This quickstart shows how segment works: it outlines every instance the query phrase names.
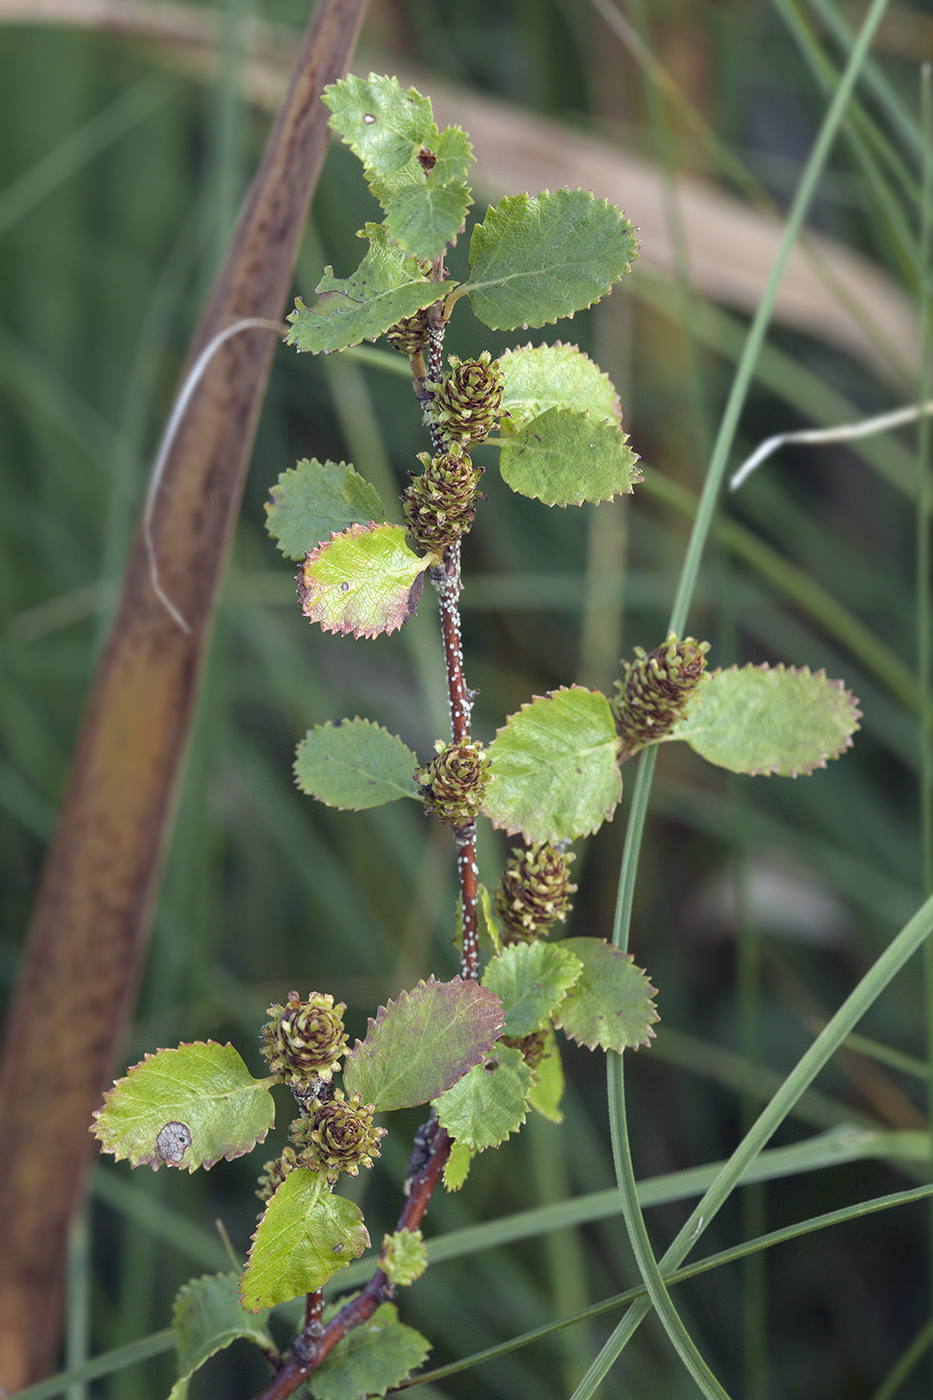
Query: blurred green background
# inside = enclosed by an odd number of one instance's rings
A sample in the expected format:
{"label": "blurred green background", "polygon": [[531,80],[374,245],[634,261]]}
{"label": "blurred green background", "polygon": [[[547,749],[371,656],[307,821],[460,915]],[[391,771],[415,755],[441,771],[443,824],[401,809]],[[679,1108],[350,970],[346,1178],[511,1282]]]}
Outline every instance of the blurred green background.
{"label": "blurred green background", "polygon": [[[397,73],[434,98],[440,119],[485,122],[475,180],[478,212],[502,191],[583,183],[621,203],[642,234],[642,264],[596,309],[539,336],[578,343],[612,376],[648,480],[633,499],[556,511],[508,493],[486,448],[485,505],[464,551],[466,678],[479,690],[474,731],[484,742],[526,698],[572,681],[609,688],[621,656],[662,641],[695,499],[743,333],[777,244],[772,212],[787,206],[840,59],[840,34],[864,6],[763,0],[592,0],[372,0],[355,70]],[[0,666],[0,982],[7,1001],[83,707],[180,364],[257,158],[308,6],[295,0],[230,0],[206,7],[115,6],[107,29],[89,3],[50,5],[45,24],[0,3]],[[702,573],[689,631],[712,642],[712,665],[765,661],[825,668],[860,696],[864,721],[852,753],[807,780],[732,779],[675,745],[662,752],[636,902],[633,951],[659,989],[660,1035],[629,1067],[629,1096],[639,1177],[717,1160],[924,895],[919,725],[916,429],[858,445],[786,449],[724,506]],[[356,1035],[378,1004],[422,976],[455,972],[453,844],[410,803],[360,814],[330,812],[296,793],[290,772],[294,746],[310,725],[358,713],[385,725],[427,758],[447,724],[438,627],[430,594],[402,634],[366,643],[319,634],[297,613],[292,572],[263,531],[267,489],[300,455],[351,461],[394,504],[425,442],[407,378],[354,356],[309,361],[281,348],[276,359],[215,634],[136,1019],[119,1069],[180,1038],[232,1039],[259,1073],[258,1033],[268,1001],[314,988],[344,1000]],[[770,433],[877,413],[917,397],[922,146],[919,59],[933,59],[933,10],[924,3],[892,5],[809,223],[823,242],[791,267],[740,431],[736,462]],[[751,1397],[929,1396],[929,1357],[895,1388],[882,1389],[930,1313],[928,1213],[918,1204],[804,1239],[681,1288],[676,1299],[711,1365],[732,1392]],[[253,1228],[255,1174],[282,1134],[252,1157],[191,1177],[102,1164],[74,1239],[67,1357],[73,1361],[167,1326],[175,1289],[191,1275],[227,1266],[215,1218],[243,1257]],[[573,1311],[638,1281],[618,1218],[438,1266],[402,1297],[402,1317],[428,1334],[441,1364]],[[612,1185],[602,1059],[568,1046],[565,1125],[531,1122],[519,1138],[477,1160],[463,1194],[433,1201],[426,1226],[434,1234]],[[917,1133],[926,1129],[927,1006],[916,962],[872,1010],[859,1044],[803,1099],[778,1144],[844,1124]],[[924,1179],[930,1163],[916,1136],[904,1151],[744,1189],[710,1230],[709,1249]],[[612,1314],[429,1389],[434,1396],[567,1396],[617,1317]],[[347,276],[363,251],[352,235],[375,210],[354,157],[332,149],[315,200],[295,289],[309,299],[325,261]],[[626,799],[613,821],[577,853],[571,932],[610,936]],[[646,1323],[601,1390],[608,1397],[695,1394],[658,1326]],[[393,1225],[417,1114],[397,1115],[376,1170],[355,1185],[374,1242]],[[250,1396],[263,1384],[263,1368],[237,1346],[194,1382],[192,1395]],[[172,1360],[164,1356],[92,1388],[128,1400],[168,1393]],[[460,303],[446,346],[462,356],[519,342],[484,331]],[[493,885],[510,843],[488,829],[481,838],[482,878]],[[685,1203],[648,1212],[658,1253],[685,1217]],[[449,260],[455,277],[465,264],[466,237]],[[156,8],[170,32],[152,36]]]}

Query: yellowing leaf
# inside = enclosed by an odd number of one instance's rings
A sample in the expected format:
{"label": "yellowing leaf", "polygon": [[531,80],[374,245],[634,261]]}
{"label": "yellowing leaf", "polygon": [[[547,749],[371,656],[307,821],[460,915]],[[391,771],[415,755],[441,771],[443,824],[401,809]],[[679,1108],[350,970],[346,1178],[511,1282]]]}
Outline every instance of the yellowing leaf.
{"label": "yellowing leaf", "polygon": [[424,571],[435,561],[432,555],[419,558],[407,546],[403,527],[370,523],[365,526],[357,523],[307,554],[298,578],[298,591],[303,613],[325,630],[369,638],[398,629],[415,611],[424,586]]}
{"label": "yellowing leaf", "polygon": [[234,1046],[208,1042],[196,1042],[148,1055],[104,1094],[105,1106],[96,1112],[92,1132],[118,1161],[127,1157],[132,1165],[173,1166],[193,1172],[201,1165],[207,1170],[222,1157],[229,1160],[248,1152],[265,1137],[274,1120],[274,1105],[267,1081],[254,1079]]}

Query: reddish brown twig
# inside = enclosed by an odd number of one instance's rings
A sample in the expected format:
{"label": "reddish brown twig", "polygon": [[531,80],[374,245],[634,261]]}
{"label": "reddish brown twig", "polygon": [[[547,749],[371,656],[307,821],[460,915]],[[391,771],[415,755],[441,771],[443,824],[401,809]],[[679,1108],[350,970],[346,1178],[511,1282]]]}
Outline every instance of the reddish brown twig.
{"label": "reddish brown twig", "polygon": [[[349,1301],[323,1329],[314,1319],[320,1315],[310,1301],[320,1298],[320,1294],[310,1294],[306,1317],[312,1319],[296,1339],[289,1357],[273,1381],[257,1400],[284,1400],[296,1391],[317,1368],[343,1337],[368,1320],[382,1302],[391,1297],[393,1289],[384,1271],[379,1267],[361,1293]],[[413,1231],[419,1227],[450,1153],[453,1142],[433,1117],[419,1132],[409,1168],[408,1187],[409,1193],[396,1227],[397,1231]]]}
{"label": "reddish brown twig", "polygon": [[[325,1328],[320,1324],[322,1296],[319,1292],[308,1295],[305,1328],[296,1338],[287,1361],[259,1400],[283,1400],[297,1389],[346,1335],[368,1320],[394,1290],[382,1268],[378,1268],[361,1293],[347,1303]],[[464,679],[459,602],[460,584],[460,548],[458,542],[445,549],[443,563],[429,570],[439,599],[453,743],[469,743],[473,696]],[[418,1229],[449,1156],[453,1142],[433,1116],[419,1131],[409,1166],[406,1203],[397,1225],[397,1231]],[[479,976],[477,899],[478,883],[474,821],[456,829],[462,917],[461,975],[474,981]],[[416,398],[424,405],[432,396],[425,383],[440,376],[445,325],[442,316],[443,302],[431,308],[427,364],[421,353],[411,359]],[[430,429],[435,453],[445,446],[436,429]],[[442,259],[433,268],[434,280],[443,280]]]}

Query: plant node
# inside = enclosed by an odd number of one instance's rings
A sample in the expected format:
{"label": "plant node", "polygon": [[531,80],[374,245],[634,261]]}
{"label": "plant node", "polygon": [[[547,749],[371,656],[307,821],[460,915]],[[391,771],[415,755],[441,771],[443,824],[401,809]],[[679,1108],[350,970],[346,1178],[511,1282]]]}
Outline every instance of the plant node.
{"label": "plant node", "polygon": [[354,1177],[358,1174],[360,1166],[371,1167],[374,1157],[380,1156],[379,1145],[387,1130],[373,1125],[374,1105],[364,1105],[360,1094],[354,1094],[348,1102],[339,1089],[332,1100],[320,1104],[313,1116],[294,1120],[288,1132],[298,1152],[297,1164],[325,1174],[332,1185],[342,1171]]}
{"label": "plant node", "polygon": [[441,554],[446,547],[457,542],[468,530],[474,519],[478,484],[483,469],[474,467],[468,455],[462,454],[459,446],[452,446],[451,451],[432,457],[426,453],[417,454],[425,470],[419,475],[415,476],[401,498],[409,532],[415,542],[425,550]]}
{"label": "plant node", "polygon": [[548,843],[542,843],[525,849],[513,847],[513,854],[502,875],[494,903],[495,911],[503,924],[503,944],[544,937],[555,920],[564,921],[570,905],[570,896],[578,888],[569,881],[569,866],[575,857]]}
{"label": "plant node", "polygon": [[438,430],[445,443],[456,444],[467,450],[485,439],[500,417],[503,388],[503,378],[498,361],[492,361],[490,352],[484,351],[478,360],[461,361],[455,354],[449,357],[450,371],[440,383],[431,383],[427,386],[434,396],[425,416],[427,422]]}
{"label": "plant node", "polygon": [[636,660],[631,663],[623,662],[623,679],[614,684],[616,694],[611,703],[617,729],[623,741],[620,760],[627,759],[648,744],[663,738],[684,716],[705,668],[709,643],[687,638],[681,642],[672,631],[663,645],[648,654],[640,647],[635,648]]}
{"label": "plant node", "polygon": [[290,1085],[297,1094],[306,1096],[314,1081],[329,1081],[347,1047],[347,1038],[341,1017],[346,1008],[342,1002],[335,1007],[333,995],[311,993],[306,1001],[301,1001],[297,992],[291,991],[286,1006],[271,1005],[267,1013],[271,1019],[263,1028],[261,1052],[268,1063],[271,1072]]}
{"label": "plant node", "polygon": [[461,827],[475,820],[484,799],[490,761],[479,742],[445,745],[441,740],[436,743],[437,756],[430,764],[416,770],[415,777],[425,801],[425,810],[438,816],[444,823],[454,827]]}

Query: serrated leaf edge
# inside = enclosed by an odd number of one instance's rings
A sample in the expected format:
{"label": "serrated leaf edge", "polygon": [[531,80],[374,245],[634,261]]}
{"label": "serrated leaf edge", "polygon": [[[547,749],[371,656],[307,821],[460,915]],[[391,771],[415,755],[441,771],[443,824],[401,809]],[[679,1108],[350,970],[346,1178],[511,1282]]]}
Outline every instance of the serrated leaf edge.
{"label": "serrated leaf edge", "polygon": [[[373,534],[379,530],[392,530],[400,532],[403,537],[407,539],[404,527],[386,521],[378,522],[370,520],[369,522],[356,522],[342,531],[331,531],[329,539],[321,542],[305,555],[296,577],[296,591],[303,614],[323,631],[342,636],[351,635],[356,639],[362,638],[371,639],[381,635],[390,635],[394,630],[399,630],[408,617],[400,619],[394,625],[373,630],[363,628],[343,629],[338,626],[329,626],[326,622],[316,618],[311,618],[304,608],[305,598],[310,592],[310,586],[304,583],[303,572],[306,567],[319,559],[333,545],[334,541],[348,537],[358,537],[364,534]],[[411,551],[414,557],[421,562],[422,566],[412,583],[413,589],[422,578],[425,571],[440,560],[437,554],[416,555]],[[407,615],[412,616],[420,597],[420,590],[414,606]]]}
{"label": "serrated leaf edge", "polygon": [[[825,755],[821,759],[792,772],[790,777],[808,776],[819,769],[825,769],[830,761],[837,760],[845,751],[853,746],[853,737],[861,728],[858,722],[864,715],[858,708],[858,700],[841,679],[829,679],[824,668],[812,672],[809,666],[795,667],[779,663],[773,666],[768,663],[749,663],[743,666],[736,664],[727,668],[717,668],[706,673],[711,676],[755,670],[767,673],[782,673],[792,675],[801,675],[825,681],[830,688],[841,692],[848,702],[853,728],[839,747]],[[772,776],[779,773],[776,764],[764,767],[741,770],[748,776]],[[665,742],[668,737],[673,741],[685,742],[692,747],[688,737],[672,733],[657,742]],[[702,701],[702,687],[697,697],[696,709]]]}
{"label": "serrated leaf edge", "polygon": [[[239,1051],[229,1041],[223,1044],[210,1040],[206,1041],[182,1042],[176,1046],[162,1047],[154,1051],[145,1053],[142,1060],[129,1067],[126,1074],[115,1081],[110,1089],[103,1091],[104,1104],[94,1110],[92,1116],[94,1120],[87,1129],[101,1144],[101,1151],[111,1154],[115,1161],[128,1160],[133,1167],[149,1165],[155,1172],[163,1165],[186,1169],[191,1173],[201,1166],[206,1172],[221,1160],[230,1161],[247,1154],[264,1141],[271,1128],[275,1126],[274,1114],[269,1126],[251,1145],[235,1151],[231,1150],[213,1159],[182,1161],[176,1164],[166,1161],[156,1153],[152,1156],[141,1157],[136,1161],[128,1151],[119,1155],[106,1141],[98,1130],[100,1119],[121,1086],[127,1083],[133,1073],[151,1060],[161,1055],[179,1050],[204,1046],[225,1049],[232,1049],[242,1058]],[[268,1087],[277,1081],[274,1075],[259,1079],[251,1076],[254,1085]]]}
{"label": "serrated leaf edge", "polygon": [[[597,197],[593,191],[581,186],[563,185],[553,192],[546,188],[531,196],[527,191],[504,196],[496,205],[488,205],[483,223],[476,227],[483,227],[490,212],[498,211],[508,200],[526,199],[530,203],[545,196],[552,198],[564,191],[571,193],[578,191],[589,194],[596,204],[613,209],[619,216],[619,222],[627,223],[634,236],[637,230],[621,209],[605,197]],[[572,312],[558,315],[540,322],[528,323],[536,328],[556,324],[558,320],[572,320],[577,311],[588,310],[612,292],[612,287],[631,270],[631,266],[639,251],[637,245],[635,252],[622,272],[608,282],[603,290],[588,303]],[[460,284],[453,296],[457,299],[464,294],[469,295],[473,285],[472,281]],[[495,282],[493,281],[475,284],[478,289],[483,289]],[[509,327],[490,328],[506,331]]]}
{"label": "serrated leaf edge", "polygon": [[[613,417],[602,420],[608,423],[613,422],[622,429],[623,415],[620,396],[607,372],[603,371],[597,362],[593,359],[575,343],[564,342],[559,339],[549,344],[537,345],[529,341],[526,345],[513,347],[504,351],[500,357],[500,362],[522,352],[552,349],[568,349],[574,352],[596,369],[600,379],[605,380],[613,391]],[[628,441],[627,435],[623,434],[624,441]],[[635,460],[639,460],[636,455]]]}
{"label": "serrated leaf edge", "polygon": [[[534,694],[530,700],[523,702],[518,711],[507,717],[506,723],[496,731],[494,742],[508,730],[509,723],[515,716],[532,707],[536,701],[550,699],[562,693],[573,691],[584,691],[589,694],[599,695],[605,700],[605,695],[597,689],[574,684],[569,686],[560,686],[555,690],[546,692],[543,696]],[[505,826],[494,819],[485,808],[481,808],[494,827],[504,831],[507,836],[521,834],[529,840],[521,825]],[[606,810],[601,822],[586,832],[580,833],[580,836],[596,834],[603,821],[611,821],[619,802],[613,802]],[[490,786],[495,776],[495,767],[494,762],[490,772]],[[621,745],[620,739],[616,749],[617,759]],[[617,760],[616,765],[618,770],[619,765]]]}
{"label": "serrated leaf edge", "polygon": [[[327,729],[336,730],[350,724],[360,723],[387,735],[403,745],[409,752],[413,752],[398,735],[394,735],[386,727],[364,717],[356,715],[351,719],[343,718],[337,721],[328,720],[311,728],[304,737],[307,738],[309,734]],[[304,796],[312,796],[300,784],[297,771],[297,756],[292,768],[295,785]],[[342,811],[354,811],[371,810],[365,808],[345,807],[338,804],[324,803],[333,810]],[[424,802],[424,795],[413,793],[408,796],[413,800]],[[417,767],[417,754],[414,759]],[[298,744],[304,743],[304,738]]]}
{"label": "serrated leaf edge", "polygon": [[[650,1014],[645,1037],[631,1046],[624,1047],[636,1051],[642,1046],[649,1047],[657,1033],[651,1028],[661,1020],[660,1016],[652,999],[657,995],[658,989],[651,984],[646,970],[635,964],[633,955],[618,948],[606,940],[601,940],[606,947],[611,949],[644,978],[646,985],[646,994],[650,1003],[649,1009]],[[560,1006],[566,1001],[566,996],[552,1014],[552,1022],[555,1028],[561,1030],[567,1039],[591,1051],[600,1050],[608,1053],[608,1047],[602,1046],[598,1039],[593,1044],[581,1039],[565,1030],[559,1019]],[[572,938],[560,941],[573,944]]]}

